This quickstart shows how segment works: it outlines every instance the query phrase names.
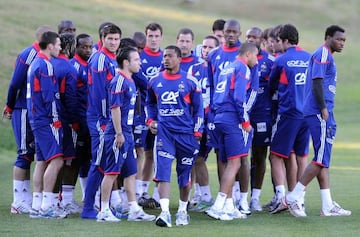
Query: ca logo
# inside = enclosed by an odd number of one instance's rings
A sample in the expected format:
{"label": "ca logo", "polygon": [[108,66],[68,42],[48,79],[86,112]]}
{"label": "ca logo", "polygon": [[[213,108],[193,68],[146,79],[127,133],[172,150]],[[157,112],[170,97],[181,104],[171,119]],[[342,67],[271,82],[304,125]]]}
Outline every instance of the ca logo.
{"label": "ca logo", "polygon": [[216,89],[215,92],[218,93],[222,93],[224,92],[226,87],[227,82],[226,80],[224,81],[220,82],[216,85]]}
{"label": "ca logo", "polygon": [[168,91],[164,92],[161,96],[162,105],[163,104],[177,104],[177,97],[179,97],[179,93],[178,91],[176,92],[171,91]]}

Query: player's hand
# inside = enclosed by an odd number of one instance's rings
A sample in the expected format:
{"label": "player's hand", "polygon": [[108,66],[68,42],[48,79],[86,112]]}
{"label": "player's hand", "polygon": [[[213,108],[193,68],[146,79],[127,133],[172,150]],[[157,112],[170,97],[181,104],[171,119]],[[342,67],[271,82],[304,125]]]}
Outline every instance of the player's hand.
{"label": "player's hand", "polygon": [[327,108],[325,108],[321,110],[321,116],[323,120],[327,121],[327,120],[329,116],[329,114]]}
{"label": "player's hand", "polygon": [[151,133],[155,135],[157,134],[157,128],[158,124],[157,121],[152,121],[149,126]]}
{"label": "player's hand", "polygon": [[5,106],[3,110],[2,116],[3,118],[11,120],[12,116],[12,112],[10,111],[9,107]]}
{"label": "player's hand", "polygon": [[249,133],[252,129],[252,126],[250,124],[246,123],[242,123],[241,125],[242,129]]}
{"label": "player's hand", "polygon": [[124,144],[125,140],[123,133],[119,133],[115,135],[115,146],[118,148],[122,148],[120,147]]}
{"label": "player's hand", "polygon": [[200,142],[202,137],[202,133],[200,132],[194,132],[194,135],[197,141]]}

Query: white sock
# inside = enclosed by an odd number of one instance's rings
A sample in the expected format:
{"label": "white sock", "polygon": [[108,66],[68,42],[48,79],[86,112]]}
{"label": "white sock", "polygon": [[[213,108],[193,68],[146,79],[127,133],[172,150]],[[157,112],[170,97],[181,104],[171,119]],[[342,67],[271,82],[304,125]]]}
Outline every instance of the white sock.
{"label": "white sock", "polygon": [[41,207],[42,210],[46,210],[52,206],[53,204],[53,202],[54,196],[52,192],[43,192],[43,195]]}
{"label": "white sock", "polygon": [[158,192],[158,187],[155,186],[154,189],[152,198],[156,200],[158,203],[160,199],[159,190]]}
{"label": "white sock", "polygon": [[87,182],[87,177],[80,177],[79,179],[82,192],[82,201],[84,201],[86,188]]}
{"label": "white sock", "polygon": [[322,206],[322,210],[331,210],[333,206],[333,202],[331,196],[330,189],[321,189],[320,192],[321,192]]}
{"label": "white sock", "polygon": [[121,193],[120,189],[116,189],[118,190],[112,190],[110,198],[110,203],[112,207],[116,207],[121,205],[121,196],[120,192]]}
{"label": "white sock", "polygon": [[50,193],[52,194],[52,198],[51,205],[54,206],[58,205],[59,201],[60,203],[59,197],[59,193]]}
{"label": "white sock", "polygon": [[280,199],[285,196],[285,186],[283,185],[278,185],[275,187],[276,193],[276,198],[279,199]]}
{"label": "white sock", "polygon": [[185,202],[181,200],[179,200],[179,203],[178,212],[187,212],[188,201],[187,203],[187,201]]}
{"label": "white sock", "polygon": [[247,203],[248,193],[249,192],[240,192],[240,201],[245,202],[246,201]]}
{"label": "white sock", "polygon": [[215,209],[219,210],[223,209],[224,205],[225,205],[225,201],[227,197],[227,194],[220,192],[218,192],[216,199],[213,205]]}
{"label": "white sock", "polygon": [[27,203],[31,206],[32,200],[31,186],[31,184],[30,180],[24,180],[23,183],[23,197]]}
{"label": "white sock", "polygon": [[131,212],[135,212],[139,210],[140,208],[140,207],[137,203],[136,201],[132,201],[128,203],[129,207],[129,211]]}
{"label": "white sock", "polygon": [[240,200],[240,183],[239,181],[235,181],[232,189],[232,197],[234,201],[235,199],[235,202],[239,200]]}
{"label": "white sock", "polygon": [[193,196],[201,196],[201,192],[199,183],[195,183],[194,186],[194,192]]}
{"label": "white sock", "polygon": [[251,199],[254,200],[252,199],[260,200],[261,190],[262,189],[258,189],[254,188],[255,189],[252,189]]}
{"label": "white sock", "polygon": [[165,198],[161,198],[159,201],[161,208],[162,211],[169,212],[169,199]]}
{"label": "white sock", "polygon": [[148,189],[150,185],[150,181],[142,181],[142,193],[148,193]]}
{"label": "white sock", "polygon": [[227,211],[233,211],[235,207],[234,204],[234,200],[231,198],[226,198],[224,206],[224,209]]}
{"label": "white sock", "polygon": [[68,204],[73,202],[74,200],[74,194],[75,186],[71,185],[62,185],[62,203],[65,207]]}
{"label": "white sock", "polygon": [[32,209],[37,210],[39,210],[41,207],[43,196],[44,195],[40,192],[33,192],[33,196]]}
{"label": "white sock", "polygon": [[128,200],[127,196],[126,191],[123,186],[122,188],[121,186],[120,191],[120,195],[121,201],[123,206],[127,207],[128,205]]}
{"label": "white sock", "polygon": [[22,189],[23,191],[24,182],[21,180],[13,180],[13,203],[19,203],[23,201],[24,199]]}
{"label": "white sock", "polygon": [[94,207],[95,206],[98,208],[100,208],[100,193],[101,195],[100,189],[98,189],[95,195]]}
{"label": "white sock", "polygon": [[305,199],[306,191],[303,191],[299,200],[300,200],[300,203],[305,204]]}
{"label": "white sock", "polygon": [[212,199],[212,196],[210,190],[210,186],[208,185],[204,186],[200,186],[201,196],[201,200],[208,202]]}
{"label": "white sock", "polygon": [[101,211],[109,210],[110,209],[109,206],[109,202],[105,201],[101,201]]}
{"label": "white sock", "polygon": [[135,185],[136,191],[136,196],[137,200],[142,194],[143,192],[143,188],[142,184],[143,186],[143,181],[139,179],[136,179],[135,183],[136,187]]}
{"label": "white sock", "polygon": [[292,202],[296,200],[300,200],[302,195],[303,195],[304,189],[305,191],[305,186],[299,182],[297,182],[296,186],[294,188],[291,192],[288,193],[286,197],[287,201]]}

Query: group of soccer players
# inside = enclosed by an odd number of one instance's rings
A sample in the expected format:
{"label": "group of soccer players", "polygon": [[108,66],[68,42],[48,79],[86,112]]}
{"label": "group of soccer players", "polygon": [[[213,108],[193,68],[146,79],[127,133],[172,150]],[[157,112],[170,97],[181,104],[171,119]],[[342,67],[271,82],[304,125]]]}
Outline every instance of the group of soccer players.
{"label": "group of soccer players", "polygon": [[[31,218],[65,218],[68,214],[81,213],[82,218],[114,222],[126,217],[128,221],[154,221],[160,227],[171,227],[172,223],[169,209],[172,160],[176,160],[177,181],[180,193],[175,225],[189,225],[188,211],[204,212],[209,216],[222,221],[246,218],[254,211],[263,211],[260,198],[269,148],[274,197],[265,207],[273,214],[289,209],[294,216],[305,217],[305,187],[314,177],[318,177],[322,199],[321,216],[346,216],[352,214],[332,200],[329,187],[329,168],[332,145],[336,130],[333,110],[336,85],[336,69],[332,53],[341,51],[345,42],[345,30],[333,24],[326,29],[324,44],[312,55],[298,47],[299,35],[295,26],[287,24],[263,30],[255,26],[246,31],[245,42],[240,42],[241,30],[239,21],[218,19],[214,22],[211,33],[194,49],[194,32],[188,28],[179,29],[175,44],[160,49],[163,33],[162,25],[156,23],[147,24],[144,33],[136,31],[132,38],[122,38],[121,28],[112,22],[104,22],[99,27],[99,40],[95,45],[89,34],[76,34],[75,24],[68,20],[60,21],[57,34],[47,25],[37,28],[35,42],[18,55],[9,87],[7,101],[2,116],[11,119],[19,154],[14,164],[12,213],[29,214]],[[216,198],[212,198],[206,161],[212,147],[216,155],[218,169],[219,191]],[[75,202],[74,191],[78,178],[83,191],[82,205]],[[307,165],[310,136],[312,137],[315,154],[311,164]],[[30,166],[36,153],[36,162],[33,177],[33,194],[30,190]],[[158,217],[148,214],[142,208],[162,208]],[[148,194],[151,180],[156,181],[152,197]],[[250,206],[248,202],[249,183],[251,190]],[[285,184],[289,192],[286,196]],[[250,152],[250,165],[247,159]]]}

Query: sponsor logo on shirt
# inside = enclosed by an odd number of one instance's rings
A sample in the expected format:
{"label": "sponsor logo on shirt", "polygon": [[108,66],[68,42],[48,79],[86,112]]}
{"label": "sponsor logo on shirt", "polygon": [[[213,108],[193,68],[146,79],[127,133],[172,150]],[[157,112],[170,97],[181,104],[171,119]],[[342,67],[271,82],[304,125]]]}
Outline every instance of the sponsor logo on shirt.
{"label": "sponsor logo on shirt", "polygon": [[225,88],[226,88],[227,81],[226,80],[221,82],[220,82],[216,85],[216,89],[215,92],[217,93],[221,93],[225,92]]}
{"label": "sponsor logo on shirt", "polygon": [[160,116],[180,116],[184,115],[184,110],[182,109],[159,109],[159,112]]}
{"label": "sponsor logo on shirt", "polygon": [[287,61],[287,66],[290,67],[303,67],[307,68],[309,63],[309,61],[297,60],[289,60],[291,61]]}
{"label": "sponsor logo on shirt", "polygon": [[161,103],[164,104],[177,104],[177,98],[179,97],[179,93],[178,91],[176,92],[171,91],[168,91],[164,92],[161,96]]}
{"label": "sponsor logo on shirt", "polygon": [[306,81],[306,74],[304,73],[297,73],[295,76],[295,85],[304,85]]}

